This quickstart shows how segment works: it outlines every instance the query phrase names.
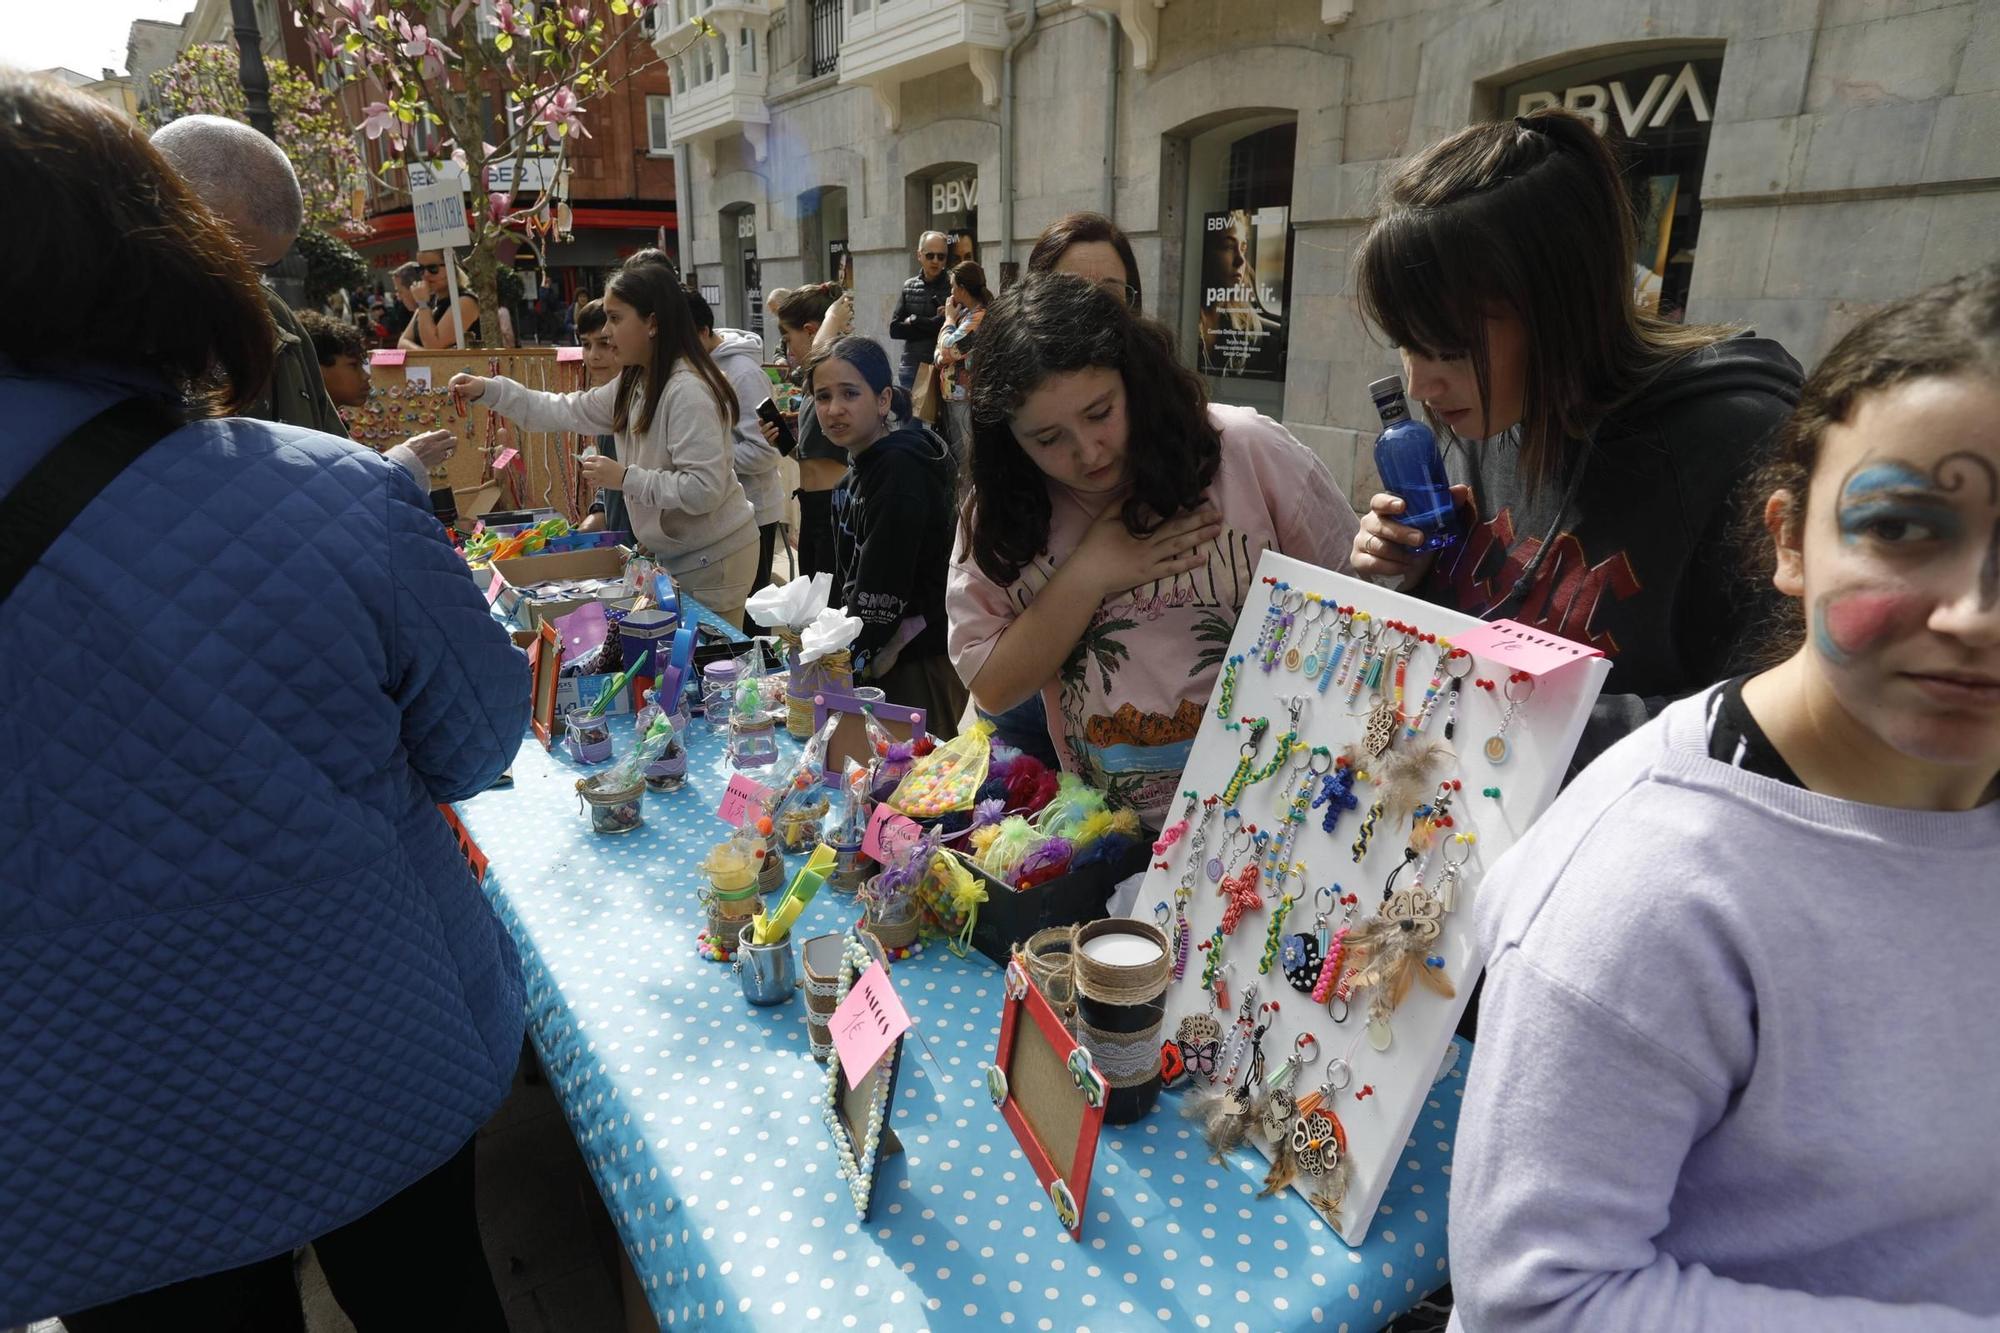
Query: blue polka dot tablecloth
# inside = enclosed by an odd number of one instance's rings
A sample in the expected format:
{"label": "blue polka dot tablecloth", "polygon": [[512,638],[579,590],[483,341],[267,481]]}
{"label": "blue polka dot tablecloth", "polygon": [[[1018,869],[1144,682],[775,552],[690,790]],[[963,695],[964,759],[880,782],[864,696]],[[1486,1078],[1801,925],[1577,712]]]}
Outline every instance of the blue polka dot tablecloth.
{"label": "blue polka dot tablecloth", "polygon": [[[1002,1006],[1002,974],[980,955],[960,960],[938,943],[894,967],[893,980],[925,1041],[908,1040],[891,1121],[906,1150],[881,1161],[869,1223],[858,1222],[819,1111],[825,1071],[809,1055],[803,995],[779,1008],[750,1007],[730,966],[697,957],[699,862],[727,830],[713,813],[730,774],[721,741],[696,720],[688,783],[675,794],[646,793],[643,828],[621,835],[593,835],[573,787],[579,768],[529,739],[514,766],[515,782],[461,804],[463,821],[492,862],[486,887],[523,957],[533,1042],[661,1328],[934,1330],[1006,1327],[1041,1330],[1378,1328],[1446,1281],[1445,1205],[1464,1061],[1436,1085],[1364,1247],[1352,1251],[1293,1195],[1256,1199],[1266,1163],[1246,1149],[1217,1166],[1171,1092],[1142,1122],[1103,1131],[1079,1242],[1064,1231],[984,1086],[982,1062],[993,1057]],[[794,933],[795,941],[847,927],[858,914],[853,900],[823,889]]]}

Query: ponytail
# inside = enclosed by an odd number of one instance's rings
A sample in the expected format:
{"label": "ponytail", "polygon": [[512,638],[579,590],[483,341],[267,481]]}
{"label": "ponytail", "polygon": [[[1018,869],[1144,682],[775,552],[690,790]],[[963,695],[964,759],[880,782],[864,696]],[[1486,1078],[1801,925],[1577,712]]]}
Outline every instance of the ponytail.
{"label": "ponytail", "polygon": [[784,299],[776,303],[775,312],[782,326],[797,329],[803,328],[806,324],[823,320],[827,311],[843,293],[843,289],[835,282],[825,282],[791,289],[785,294]]}

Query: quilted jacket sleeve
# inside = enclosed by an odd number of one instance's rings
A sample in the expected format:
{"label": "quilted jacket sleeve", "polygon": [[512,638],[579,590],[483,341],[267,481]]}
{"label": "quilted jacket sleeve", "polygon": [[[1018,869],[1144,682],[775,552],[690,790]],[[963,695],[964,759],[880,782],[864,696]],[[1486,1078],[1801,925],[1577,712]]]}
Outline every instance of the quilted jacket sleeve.
{"label": "quilted jacket sleeve", "polygon": [[531,703],[526,658],[490,613],[434,517],[416,503],[413,487],[398,485],[388,499],[389,575],[393,592],[389,691],[402,709],[402,738],[411,766],[437,803],[464,799],[486,788],[513,760],[527,725]]}

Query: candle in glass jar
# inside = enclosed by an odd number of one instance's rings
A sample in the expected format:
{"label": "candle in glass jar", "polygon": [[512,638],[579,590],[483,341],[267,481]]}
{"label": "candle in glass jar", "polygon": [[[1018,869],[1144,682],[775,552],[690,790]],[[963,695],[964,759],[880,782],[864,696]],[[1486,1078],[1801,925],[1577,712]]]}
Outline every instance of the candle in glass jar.
{"label": "candle in glass jar", "polygon": [[1155,941],[1140,935],[1113,932],[1098,935],[1081,941],[1079,947],[1081,952],[1100,964],[1117,967],[1140,967],[1157,962],[1165,953]]}

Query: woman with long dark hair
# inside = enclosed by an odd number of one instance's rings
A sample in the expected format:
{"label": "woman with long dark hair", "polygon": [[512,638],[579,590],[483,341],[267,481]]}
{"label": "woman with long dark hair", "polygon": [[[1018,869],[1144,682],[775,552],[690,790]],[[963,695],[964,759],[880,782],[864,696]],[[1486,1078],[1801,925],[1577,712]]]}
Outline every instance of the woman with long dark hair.
{"label": "woman with long dark hair", "polygon": [[1769,578],[1788,609],[1773,665],[1678,702],[1589,767],[1480,883],[1474,905],[1489,964],[1483,1014],[1455,1146],[1449,1215],[1452,1282],[1465,1328],[1990,1330],[2000,1316],[2000,1160],[1992,1133],[2000,1086],[2000,910],[1994,861],[2000,852],[2000,270],[1987,270],[1882,309],[1853,328],[1814,371],[1759,487]]}
{"label": "woman with long dark hair", "polygon": [[[131,120],[64,85],[0,69],[0,172],[36,204],[8,220],[9,258],[26,272],[65,274],[65,300],[0,328],[0,494],[9,514],[0,565],[0,740],[9,758],[0,797],[0,1117],[0,1327],[58,1315],[72,1332],[304,1329],[292,1253],[311,1242],[334,1297],[357,1328],[506,1329],[474,1215],[474,1136],[507,1095],[525,1026],[519,959],[436,807],[480,792],[512,761],[528,721],[526,661],[488,612],[410,473],[368,449],[311,429],[228,416],[258,399],[273,370],[275,329],[241,240],[200,203]],[[116,704],[89,703],[95,681],[120,681]]]}
{"label": "woman with long dark hair", "polygon": [[[847,454],[825,436],[808,397],[798,411],[795,454],[800,476],[798,495],[800,524],[797,542],[798,572],[806,576],[833,570],[833,493],[847,475]],[[791,289],[774,306],[785,359],[801,378],[824,325],[843,294],[838,284],[828,282]],[[775,445],[778,437],[775,427],[761,423],[766,439]]]}
{"label": "woman with long dark hair", "polygon": [[1171,800],[1262,551],[1272,549],[1327,568],[1344,569],[1356,518],[1323,464],[1280,426],[1250,409],[1210,405],[1200,379],[1176,360],[1168,333],[1083,277],[1037,273],[993,302],[982,330],[969,480],[950,590],[952,658],[982,709],[997,714],[1041,692],[1062,762],[1157,827]]}
{"label": "woman with long dark hair", "polygon": [[1759,466],[1801,383],[1798,364],[1776,343],[1724,328],[1671,325],[1634,307],[1632,206],[1611,151],[1585,120],[1557,109],[1464,129],[1417,154],[1397,171],[1355,257],[1362,311],[1401,350],[1407,389],[1438,429],[1468,535],[1434,558],[1413,553],[1423,534],[1397,521],[1403,502],[1388,493],[1373,496],[1352,550],[1358,574],[1398,579],[1414,595],[1476,616],[1505,616],[1602,649],[1613,670],[1579,756],[1586,758],[1663,706],[1726,675],[1739,660],[1737,635],[1763,600],[1740,576],[1740,549],[1731,540],[1731,497]]}
{"label": "woman with long dark hair", "polygon": [[586,486],[623,491],[635,538],[664,563],[679,587],[730,624],[739,622],[758,564],[758,535],[754,514],[734,469],[731,431],[738,411],[734,390],[704,348],[672,269],[662,263],[623,266],[609,281],[603,301],[607,331],[622,369],[615,383],[562,395],[529,390],[504,377],[456,375],[451,387],[530,430],[615,434],[617,457],[586,457],[582,465]]}
{"label": "woman with long dark hair", "polygon": [[1098,285],[1137,313],[1143,312],[1143,290],[1135,255],[1128,237],[1111,219],[1095,212],[1080,211],[1065,215],[1045,228],[1030,251],[1026,268],[1032,273],[1060,273],[1076,275]]}
{"label": "woman with long dark hair", "polygon": [[928,731],[940,737],[953,737],[966,704],[966,693],[946,653],[945,576],[952,546],[954,467],[944,440],[911,415],[908,393],[896,385],[886,351],[870,338],[843,337],[807,363],[803,380],[821,430],[852,459],[850,479],[835,497],[833,599],[864,624],[852,647],[857,678],[881,687],[888,701],[926,710]]}

